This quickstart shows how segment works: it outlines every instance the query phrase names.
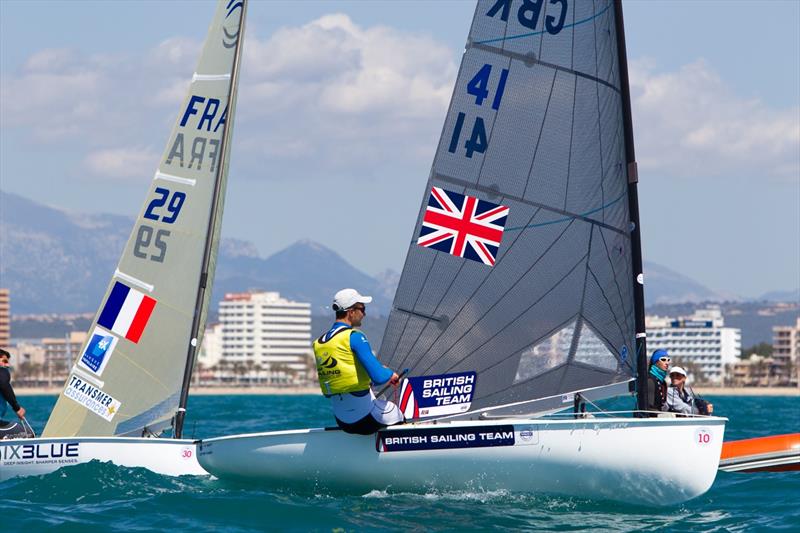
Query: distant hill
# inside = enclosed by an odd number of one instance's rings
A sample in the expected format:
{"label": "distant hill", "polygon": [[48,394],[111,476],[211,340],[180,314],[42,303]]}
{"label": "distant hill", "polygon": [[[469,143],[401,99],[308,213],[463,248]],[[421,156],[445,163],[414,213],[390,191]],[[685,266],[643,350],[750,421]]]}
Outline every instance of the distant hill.
{"label": "distant hill", "polygon": [[[10,288],[13,314],[60,313],[78,313],[95,311],[119,259],[133,224],[133,219],[115,215],[81,215],[45,206],[19,196],[0,191],[0,286]],[[397,273],[385,273],[380,280],[361,272],[330,249],[311,241],[300,241],[265,259],[260,257],[251,243],[234,239],[222,239],[212,299],[215,303],[227,292],[241,292],[251,289],[276,291],[293,300],[311,302],[314,314],[329,314],[328,306],[334,293],[347,285],[375,297],[372,308],[374,314],[388,314],[396,283]]]}
{"label": "distant hill", "polygon": [[772,291],[764,294],[759,297],[759,300],[771,302],[800,302],[800,288],[793,291]]}
{"label": "distant hill", "polygon": [[[0,191],[0,285],[12,290],[12,314],[94,312],[97,308],[133,225],[132,218],[115,215],[93,215],[74,213],[46,206],[16,195]],[[388,313],[399,278],[399,273],[389,270],[372,277],[353,266],[335,252],[310,240],[300,241],[267,258],[260,257],[255,247],[249,242],[227,238],[222,241],[212,297],[215,303],[227,292],[240,292],[252,289],[279,291],[283,295],[294,300],[312,302],[313,315],[328,316],[331,296],[341,287],[350,286],[375,297],[372,316]],[[718,293],[683,275],[655,263],[645,262],[645,296],[648,307],[681,303],[736,301],[741,299]],[[762,298],[768,301],[799,301],[800,290],[769,293]]]}
{"label": "distant hill", "polygon": [[661,265],[648,261],[644,261],[645,285],[645,301],[647,307],[658,304],[667,304],[687,302],[706,302],[713,301],[717,302],[731,299],[704,286],[698,282],[688,277]]}

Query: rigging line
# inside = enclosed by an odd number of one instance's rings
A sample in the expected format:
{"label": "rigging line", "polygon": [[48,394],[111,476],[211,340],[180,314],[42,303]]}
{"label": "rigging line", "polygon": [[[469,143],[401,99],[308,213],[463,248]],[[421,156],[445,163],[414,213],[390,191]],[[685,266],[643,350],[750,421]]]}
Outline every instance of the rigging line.
{"label": "rigging line", "polygon": [[[490,276],[496,271],[493,267],[478,285],[466,299],[458,310],[450,320],[450,324],[458,317],[468,303],[489,280]],[[455,282],[463,266],[467,263],[464,260],[458,272],[452,279],[434,311],[434,313],[438,310],[441,303],[448,294],[450,289]],[[430,323],[426,323],[416,340],[405,356],[402,362],[404,364],[408,357],[427,327]],[[515,237],[503,253],[504,256],[508,254],[522,234],[520,231]],[[420,360],[429,353],[434,344],[440,339],[439,335],[421,355]],[[541,209],[539,208],[531,215],[530,220],[534,218]]]}
{"label": "rigging line", "polygon": [[[603,147],[603,143],[600,98],[599,86],[595,85],[597,116],[597,129],[599,149],[601,177],[600,183],[601,195],[601,201],[605,203],[605,190],[604,183],[606,175],[605,175]],[[594,50],[595,54],[594,58],[595,66],[595,73],[599,75],[598,54],[598,49],[597,24],[593,24],[594,42]],[[596,3],[593,1],[593,10],[596,10]],[[605,212],[603,212],[602,220],[605,222]]]}
{"label": "rigging line", "polygon": [[[567,365],[574,361],[580,339],[584,319],[583,315],[589,269],[589,265],[592,249],[594,226],[591,224],[588,239],[583,286],[581,293],[580,303],[578,307],[578,316],[573,331],[573,336],[568,349],[566,361]],[[558,390],[561,390],[564,382],[567,376],[567,371],[561,377],[558,384]]]}
{"label": "rigging line", "polygon": [[619,94],[621,90],[612,83],[595,76],[584,72],[569,68],[536,58],[533,54],[524,54],[517,52],[510,51],[495,47],[481,44],[468,44],[467,48],[475,48],[490,53],[506,56],[522,62],[527,66],[531,66],[538,65],[584,78],[607,87]]}
{"label": "rigging line", "polygon": [[[588,325],[593,333],[603,341],[607,344],[606,348],[611,345],[612,349],[608,351],[613,355],[617,363],[617,368],[613,372],[618,374],[621,364],[621,360],[618,356],[614,342],[601,332],[601,330],[590,320],[584,316],[582,316],[582,320]],[[574,362],[582,363],[578,360]],[[590,364],[585,362],[582,364]],[[602,368],[601,366],[596,368]]]}
{"label": "rigging line", "polygon": [[[551,249],[562,240],[572,224],[570,223],[561,232],[539,256],[515,282],[504,292],[500,294],[495,303],[488,307],[476,321],[456,339],[451,343],[450,347],[442,351],[437,361],[445,358],[446,354],[452,350],[458,343],[462,341],[473,328],[478,325],[483,318],[503,302],[503,299],[523,281],[526,277],[539,263],[543,258],[547,256]],[[561,280],[543,294],[542,298],[555,288],[575,267],[572,268]],[[468,302],[465,302],[459,311],[459,315],[466,307]],[[486,341],[490,340],[502,331],[500,330]],[[429,365],[426,371],[430,369],[434,365]],[[426,355],[430,349],[422,355]]]}
{"label": "rigging line", "polygon": [[538,153],[539,146],[542,138],[543,132],[550,106],[555,85],[555,81],[557,76],[557,71],[553,71],[553,75],[547,101],[542,118],[532,158],[530,163],[525,186],[522,196],[523,198],[527,196],[527,191],[531,181],[533,169]]}
{"label": "rigging line", "polygon": [[[462,262],[459,266],[458,270],[451,278],[449,285],[442,293],[441,297],[434,308],[432,315],[427,315],[398,308],[398,310],[440,322],[440,319],[435,317],[435,315],[453,285],[465,266],[466,262]],[[401,368],[416,346],[431,322],[430,321],[425,323],[419,334],[409,348],[400,365]],[[493,115],[491,127],[487,143],[490,148],[493,144],[492,141],[495,131],[495,126],[500,113],[498,109]],[[477,175],[476,184],[479,184],[482,177],[484,178],[483,169],[487,159],[486,153],[481,160]],[[511,66],[511,60],[509,57],[508,63],[509,70]],[[510,250],[510,246],[508,246],[504,254]],[[468,187],[464,186],[464,195]]]}
{"label": "rigging line", "polygon": [[[444,292],[435,307],[433,313],[436,313],[445,297],[449,294],[449,291],[455,281],[461,273],[466,263],[467,262],[462,262],[459,266],[457,272],[452,277],[450,283]],[[427,328],[431,324],[428,321],[423,327],[419,334],[409,348],[399,366],[402,367]],[[434,264],[439,254],[436,254],[427,274],[425,280],[420,287],[420,292],[412,307],[412,310],[416,305],[423,292],[424,287],[430,273],[433,269]],[[491,140],[494,133],[494,126],[496,123],[499,113],[499,109],[494,115],[487,145],[492,146]],[[429,194],[429,190],[432,184],[433,179],[432,179],[435,174],[434,170],[437,162],[435,158],[432,168],[431,175],[427,185],[425,195]],[[479,182],[481,177],[484,165],[486,161],[486,157],[485,155],[481,160],[477,181]],[[455,101],[455,92],[458,86],[457,82],[454,88],[450,106],[452,108]],[[401,335],[397,338],[402,338],[410,320],[408,317],[401,333]],[[442,132],[440,139],[440,145],[445,138],[444,135],[444,130],[447,120],[443,125]],[[462,62],[459,68],[459,78],[465,62],[462,58]],[[473,19],[476,17],[480,6],[476,4],[476,8]],[[508,31],[508,22],[506,21],[504,33]],[[509,57],[508,64],[508,68],[511,69],[511,60]],[[418,222],[417,226],[415,226],[415,231],[414,235],[416,235],[416,229],[422,222]],[[423,205],[422,215],[424,218],[425,205]],[[429,317],[439,322],[439,319],[434,318],[434,315]],[[466,194],[466,187],[464,184],[464,193]],[[418,314],[418,316],[426,317],[424,315]],[[412,247],[414,244],[414,240],[412,240]],[[402,308],[397,310],[404,311]],[[448,110],[448,115],[450,114],[450,110]],[[411,314],[415,314],[414,312],[410,312]],[[437,154],[439,153],[437,149]]]}
{"label": "rigging line", "polygon": [[606,228],[621,234],[624,235],[623,232],[598,221],[586,218],[590,215],[603,210],[609,207],[624,198],[627,194],[626,192],[619,197],[604,205],[581,214],[577,214],[560,219],[517,227],[507,228],[503,231],[516,231],[524,229],[540,227],[555,224],[566,222],[576,219],[580,219],[590,223],[591,225]]}
{"label": "rigging line", "polygon": [[[577,77],[573,81],[573,98],[571,114],[570,135],[567,163],[567,169],[564,193],[564,210],[566,211],[569,198],[569,189],[571,174],[574,136],[576,124],[575,123],[575,114],[577,99],[577,87],[579,80]],[[571,48],[571,66],[574,67],[574,31],[572,37],[573,40]]]}
{"label": "rigging line", "polygon": [[[491,39],[480,41],[475,44],[480,44],[517,39],[533,36],[545,34],[547,30],[540,30],[542,31],[528,33],[505,37]],[[592,16],[570,24],[564,25],[562,29],[573,27],[583,24],[592,20],[601,15],[609,9],[611,5],[611,3],[603,9],[603,10]]]}
{"label": "rigging line", "polygon": [[504,193],[500,193],[496,190],[485,186],[473,184],[464,180],[442,174],[436,173],[432,179],[462,186],[471,189],[487,193],[492,197],[499,196],[524,204],[543,209],[550,212],[565,215],[565,218],[551,221],[510,228],[505,228],[504,232],[520,230],[530,228],[543,226],[580,219],[591,224],[600,226],[624,236],[629,237],[628,233],[620,229],[599,221],[587,218],[591,214],[607,208],[626,196],[627,192],[607,204],[580,214],[566,211],[544,204],[525,199],[517,196]]}
{"label": "rigging line", "polygon": [[[493,268],[490,272],[464,301],[459,308],[450,319],[451,325],[462,312],[468,304],[489,279],[489,275],[496,270]],[[528,270],[513,284],[511,288],[501,295],[499,301],[529,272],[546,254],[564,234],[570,226],[567,226],[554,240],[539,257],[534,262]],[[441,335],[418,357],[421,362],[441,337]],[[443,353],[445,353],[464,337],[465,332]],[[521,233],[515,237],[512,246],[520,237]],[[403,360],[403,364],[410,354],[410,350]],[[539,210],[537,210],[531,217],[531,219],[535,217]]]}
{"label": "rigging line", "polygon": [[[512,325],[540,302],[560,285],[563,281],[567,279],[584,260],[586,256],[582,256],[576,263],[560,280],[543,294],[529,306],[514,317],[504,326],[478,346],[463,357],[459,361],[442,371],[445,373],[451,371],[460,363],[464,363],[477,352],[487,344]],[[511,354],[498,361],[495,365],[505,361],[514,356],[515,351]],[[494,305],[484,313],[484,316],[499,303]],[[423,373],[427,373],[433,365],[432,363]]]}
{"label": "rigging line", "polygon": [[[608,244],[602,231],[600,231],[600,237],[603,242],[609,264],[611,268],[614,281],[620,301],[622,306],[623,314],[627,317],[629,313],[626,307],[626,301],[622,294],[622,289],[620,286],[615,266],[608,248]],[[629,280],[633,277],[628,275],[625,279]],[[632,298],[632,293],[630,295]]]}
{"label": "rigging line", "polygon": [[[440,135],[440,140],[435,153],[429,177],[426,183],[423,198],[423,203],[413,230],[410,248],[403,266],[403,272],[398,288],[403,286],[403,278],[411,261],[412,249],[414,249],[417,229],[420,225],[426,209],[429,192],[432,185],[433,179],[441,151],[446,142],[445,135],[445,129],[447,126],[447,117],[451,116],[455,103],[455,97],[458,86],[458,80],[460,79],[465,67],[465,59],[462,57],[451,96],[450,102]],[[431,263],[412,306],[413,309],[418,302],[428,278],[438,257],[437,253]],[[397,345],[403,337],[410,321],[410,317],[407,316],[399,335],[396,337],[398,340],[394,347],[392,353],[394,358],[394,351],[397,347]],[[480,4],[478,3],[473,14],[473,19],[470,28],[473,28],[478,15]],[[387,323],[384,333],[388,332],[392,322],[390,313],[390,319]],[[381,352],[383,352],[383,341],[381,344]],[[395,302],[397,298],[397,290],[395,296]]]}
{"label": "rigging line", "polygon": [[[543,335],[539,339],[546,339],[551,337],[556,333],[574,321],[578,320],[579,315],[577,313],[572,315],[549,330]],[[512,386],[522,385],[540,377],[550,374],[557,370],[565,367],[567,363],[560,363],[555,366],[544,371],[537,375],[529,377],[516,383],[512,383]],[[509,358],[514,356],[531,346],[528,344],[511,353],[508,358],[494,363],[482,369],[481,372],[485,372],[503,363]],[[497,391],[481,398],[484,399],[504,391]]]}

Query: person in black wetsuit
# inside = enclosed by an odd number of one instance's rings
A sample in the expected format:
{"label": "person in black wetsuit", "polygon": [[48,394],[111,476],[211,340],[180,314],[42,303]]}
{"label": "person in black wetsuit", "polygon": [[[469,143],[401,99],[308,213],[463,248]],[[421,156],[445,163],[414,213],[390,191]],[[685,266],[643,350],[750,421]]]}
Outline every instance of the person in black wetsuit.
{"label": "person in black wetsuit", "polygon": [[2,404],[0,404],[0,439],[5,438],[14,438],[27,436],[27,432],[22,425],[17,422],[9,422],[2,419],[7,409],[8,404],[20,420],[24,419],[26,412],[24,408],[18,402],[12,386],[10,382],[10,353],[4,349],[0,349],[0,396],[2,400]]}
{"label": "person in black wetsuit", "polygon": [[[647,411],[663,411],[667,410],[666,402],[667,394],[667,385],[666,383],[667,371],[671,362],[671,358],[666,350],[660,349],[654,351],[651,357],[647,385]],[[657,413],[650,413],[649,416],[658,416]]]}

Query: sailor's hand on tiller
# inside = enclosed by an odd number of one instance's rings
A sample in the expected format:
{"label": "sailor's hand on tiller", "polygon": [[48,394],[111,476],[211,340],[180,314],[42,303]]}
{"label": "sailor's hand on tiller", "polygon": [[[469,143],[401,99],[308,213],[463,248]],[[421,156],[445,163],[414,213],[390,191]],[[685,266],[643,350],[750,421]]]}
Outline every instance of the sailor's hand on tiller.
{"label": "sailor's hand on tiller", "polygon": [[20,408],[16,413],[18,417],[20,420],[24,419],[26,412],[27,411],[23,408],[25,407],[20,407]]}
{"label": "sailor's hand on tiller", "polygon": [[389,381],[392,385],[396,385],[399,383],[400,379],[399,375],[395,372],[394,371]]}

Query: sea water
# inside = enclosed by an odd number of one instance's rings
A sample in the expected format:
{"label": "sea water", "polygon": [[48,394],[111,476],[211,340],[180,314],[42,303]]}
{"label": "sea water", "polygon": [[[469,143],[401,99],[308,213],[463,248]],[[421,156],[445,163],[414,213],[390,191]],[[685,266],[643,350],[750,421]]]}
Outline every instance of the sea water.
{"label": "sea water", "polygon": [[[228,531],[237,532],[275,530],[361,531],[366,530],[576,530],[619,531],[642,530],[722,531],[752,531],[774,529],[800,532],[800,472],[744,474],[720,472],[709,493],[679,506],[663,507],[587,501],[582,499],[481,490],[479,485],[464,491],[411,493],[377,490],[358,495],[296,493],[276,487],[240,485],[206,477],[165,477],[140,468],[126,468],[92,462],[38,477],[18,478],[0,483],[0,532],[77,531]],[[269,430],[331,425],[332,419],[325,398],[315,396],[195,396],[190,399],[185,436],[204,437]],[[729,418],[726,440],[800,431],[800,397],[708,397],[715,404],[715,413]],[[52,397],[22,397],[22,401],[35,428],[40,431],[56,398]],[[652,461],[664,461],[677,470],[683,468],[681,457],[671,453],[669,441],[652,446]]]}

